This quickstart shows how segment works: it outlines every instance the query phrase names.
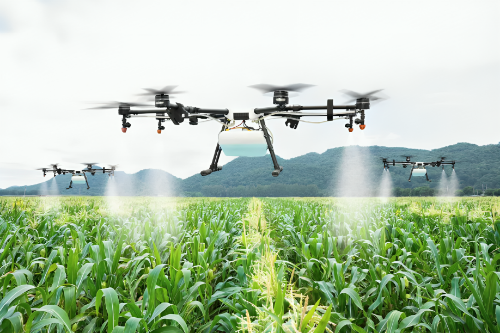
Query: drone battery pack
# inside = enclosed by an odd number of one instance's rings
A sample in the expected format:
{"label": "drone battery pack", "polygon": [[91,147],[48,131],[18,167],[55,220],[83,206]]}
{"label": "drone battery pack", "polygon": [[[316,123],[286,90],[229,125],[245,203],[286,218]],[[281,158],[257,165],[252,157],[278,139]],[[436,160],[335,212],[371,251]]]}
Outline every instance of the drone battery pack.
{"label": "drone battery pack", "polygon": [[71,179],[73,183],[74,184],[86,184],[86,182],[84,176],[76,175],[74,177],[73,175]]}
{"label": "drone battery pack", "polygon": [[427,170],[425,169],[413,169],[412,174],[413,177],[418,176],[416,177],[421,176],[425,176],[427,174]]}
{"label": "drone battery pack", "polygon": [[264,156],[267,151],[267,144],[262,131],[256,130],[252,131],[235,129],[237,130],[224,131],[219,133],[219,145],[221,146],[222,150],[226,156],[244,156],[249,157]]}

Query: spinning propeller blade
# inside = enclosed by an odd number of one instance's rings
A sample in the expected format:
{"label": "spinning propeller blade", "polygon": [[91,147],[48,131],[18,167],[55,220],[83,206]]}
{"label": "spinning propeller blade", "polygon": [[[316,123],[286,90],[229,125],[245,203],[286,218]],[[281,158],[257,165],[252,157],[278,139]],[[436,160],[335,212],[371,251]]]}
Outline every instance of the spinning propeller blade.
{"label": "spinning propeller blade", "polygon": [[265,94],[271,92],[277,91],[280,90],[292,92],[300,92],[304,90],[314,86],[314,85],[305,84],[299,83],[295,84],[292,84],[284,86],[276,86],[268,84],[260,84],[249,86],[250,87],[259,90]]}
{"label": "spinning propeller blade", "polygon": [[160,89],[146,88],[142,88],[147,92],[138,95],[142,96],[161,95],[161,94],[166,95],[179,94],[184,93],[186,92],[180,91],[174,91],[177,86],[175,85],[171,85],[169,86],[165,86],[164,88]]}
{"label": "spinning propeller blade", "polygon": [[372,101],[383,100],[387,99],[389,97],[383,96],[376,96],[374,95],[382,91],[384,89],[380,89],[372,91],[362,94],[363,93],[358,93],[353,91],[344,89],[345,90],[341,90],[342,93],[351,97],[352,99],[345,103],[349,103],[357,101],[356,100],[356,99],[363,98],[369,98],[371,102]]}
{"label": "spinning propeller blade", "polygon": [[85,110],[102,109],[108,109],[119,108],[120,106],[137,107],[142,107],[151,106],[151,105],[140,103],[133,103],[114,101],[109,102],[98,103],[96,104],[101,104],[103,105],[96,107],[88,108]]}

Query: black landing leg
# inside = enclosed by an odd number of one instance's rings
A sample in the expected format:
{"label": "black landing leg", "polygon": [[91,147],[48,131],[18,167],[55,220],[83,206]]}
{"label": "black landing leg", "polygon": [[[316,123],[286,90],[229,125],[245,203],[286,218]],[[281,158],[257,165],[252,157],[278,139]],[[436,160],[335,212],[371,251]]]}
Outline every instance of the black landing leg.
{"label": "black landing leg", "polygon": [[201,175],[204,176],[206,176],[214,172],[222,170],[222,167],[217,165],[219,164],[218,163],[220,156],[222,150],[219,144],[217,144],[214,154],[212,162],[209,169],[201,171]]}
{"label": "black landing leg", "polygon": [[280,173],[283,169],[283,167],[279,166],[275,154],[270,138],[270,136],[267,130],[264,119],[260,119],[260,123],[264,133],[264,136],[266,140],[270,154],[271,155],[274,166],[274,171],[272,172],[272,176],[275,177],[279,176]]}

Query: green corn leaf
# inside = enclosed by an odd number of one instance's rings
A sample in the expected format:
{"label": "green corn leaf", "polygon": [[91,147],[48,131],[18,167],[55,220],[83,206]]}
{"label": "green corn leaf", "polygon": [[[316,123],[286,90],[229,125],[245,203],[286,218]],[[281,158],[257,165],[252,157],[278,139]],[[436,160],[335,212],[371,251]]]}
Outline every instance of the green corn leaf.
{"label": "green corn leaf", "polygon": [[57,265],[57,267],[55,271],[52,285],[49,289],[49,292],[51,292],[55,290],[65,282],[66,276],[65,267],[61,265]]}
{"label": "green corn leaf", "polygon": [[159,315],[169,307],[173,304],[171,304],[165,302],[158,305],[153,312],[151,316],[148,320],[148,325],[152,321]]}
{"label": "green corn leaf", "polygon": [[299,327],[299,328],[303,333],[309,331],[307,330],[309,321],[310,321],[314,314],[316,309],[318,306],[320,301],[318,300],[312,308],[306,315],[302,321]]}
{"label": "green corn leaf", "polygon": [[327,309],[325,313],[321,319],[318,325],[314,331],[313,333],[320,333],[325,332],[327,326],[330,318],[330,316],[332,305],[330,305]]}
{"label": "green corn leaf", "polygon": [[151,315],[153,312],[156,306],[155,288],[156,288],[158,278],[160,274],[163,274],[163,268],[167,265],[163,264],[159,264],[161,265],[157,265],[154,269],[150,271],[146,282],[147,286],[148,295],[149,295],[148,307],[146,315],[147,318],[151,317]]}
{"label": "green corn leaf", "polygon": [[437,270],[438,275],[441,283],[444,283],[443,276],[442,278],[441,272],[440,259],[438,251],[432,239],[428,237],[427,241],[432,253],[436,264]]}
{"label": "green corn leaf", "polygon": [[495,272],[490,272],[486,277],[486,285],[482,297],[487,313],[490,317],[494,316],[495,309],[494,302],[496,297],[497,291],[498,277]]}
{"label": "green corn leaf", "polygon": [[[124,333],[134,333],[138,330],[139,326],[139,325],[143,319],[139,318],[131,317],[126,321],[124,329]],[[144,327],[147,332],[147,328],[145,325]]]}
{"label": "green corn leaf", "polygon": [[68,279],[68,283],[72,284],[76,284],[78,270],[79,252],[78,248],[74,248],[69,251],[67,270]]}
{"label": "green corn leaf", "polygon": [[12,302],[13,301],[26,292],[30,290],[35,288],[34,286],[30,285],[23,285],[15,288],[9,292],[7,294],[0,302],[0,322],[4,317],[7,312],[9,307]]}
{"label": "green corn leaf", "polygon": [[42,286],[45,281],[47,275],[50,268],[52,264],[53,259],[55,258],[58,252],[57,250],[52,250],[50,255],[45,263],[45,267],[41,277],[42,277],[38,285],[39,287]]}
{"label": "green corn leaf", "polygon": [[60,323],[59,319],[55,318],[48,318],[50,319],[45,319],[41,320],[33,325],[31,327],[30,331],[36,332],[46,326],[54,324],[60,324]]}
{"label": "green corn leaf", "polygon": [[64,326],[66,332],[71,333],[72,331],[70,326],[70,322],[68,316],[64,310],[59,307],[55,305],[45,305],[39,309],[35,310],[29,318],[25,328],[26,331],[29,332],[31,331],[32,322],[38,312],[45,312],[52,316],[53,318],[57,319],[58,323]]}
{"label": "green corn leaf", "polygon": [[119,304],[118,297],[115,290],[111,288],[104,288],[106,289],[101,289],[97,292],[96,299],[96,310],[98,314],[100,306],[103,296],[105,299],[106,309],[108,317],[108,333],[112,332],[115,326],[118,326],[119,308]]}
{"label": "green corn leaf", "polygon": [[409,316],[403,319],[400,323],[396,332],[398,332],[407,328],[415,326],[419,324],[423,313],[428,312],[432,312],[431,310],[427,309],[420,309],[415,315]]}
{"label": "green corn leaf", "polygon": [[124,241],[125,235],[122,233],[119,238],[118,241],[117,247],[114,253],[112,267],[111,271],[114,273],[117,271],[119,263],[120,258],[122,253],[122,249]]}
{"label": "green corn leaf", "polygon": [[402,314],[402,312],[395,310],[389,314],[389,316],[387,322],[387,326],[386,333],[395,333],[399,325],[399,319]]}
{"label": "green corn leaf", "polygon": [[14,312],[10,317],[4,319],[4,322],[9,322],[11,326],[12,327],[11,332],[16,333],[22,333],[23,331],[23,325],[22,314],[18,312]]}
{"label": "green corn leaf", "polygon": [[484,306],[483,300],[481,298],[479,293],[468,278],[467,277],[461,268],[460,269],[460,270],[464,278],[468,288],[472,293],[473,294],[480,309],[480,310],[484,317],[483,317],[487,324],[489,328],[492,332],[500,332],[500,331],[497,326],[495,326],[488,315],[488,312]]}
{"label": "green corn leaf", "polygon": [[182,317],[176,314],[170,314],[160,318],[159,320],[171,320],[175,321],[180,325],[184,332],[184,333],[188,333],[188,328],[186,323]]}
{"label": "green corn leaf", "polygon": [[91,271],[94,264],[95,263],[85,263],[79,270],[77,274],[76,284],[77,292],[76,294],[79,295],[83,287],[83,283],[86,278]]}
{"label": "green corn leaf", "polygon": [[152,331],[149,332],[151,333],[183,333],[183,331],[177,327],[171,326],[163,326],[165,327],[161,327]]}
{"label": "green corn leaf", "polygon": [[341,294],[345,294],[349,295],[349,296],[358,308],[364,312],[363,306],[359,295],[356,291],[351,288],[345,288],[339,293]]}

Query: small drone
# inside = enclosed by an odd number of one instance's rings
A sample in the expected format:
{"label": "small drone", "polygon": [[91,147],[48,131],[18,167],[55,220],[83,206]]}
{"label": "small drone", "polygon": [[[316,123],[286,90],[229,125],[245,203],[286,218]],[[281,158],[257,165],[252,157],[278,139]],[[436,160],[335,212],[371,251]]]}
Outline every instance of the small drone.
{"label": "small drone", "polygon": [[382,158],[383,163],[384,165],[384,169],[388,170],[390,165],[394,166],[397,164],[402,164],[403,168],[407,168],[410,164],[412,167],[410,172],[410,176],[408,180],[410,182],[412,176],[425,176],[428,182],[432,182],[429,178],[427,173],[426,166],[438,167],[442,166],[443,170],[445,165],[451,165],[454,170],[456,161],[445,161],[446,157],[441,157],[439,161],[433,162],[412,162],[411,160],[412,156],[404,156],[407,160],[403,162],[397,162],[394,160],[391,161],[386,158]]}
{"label": "small drone", "polygon": [[[126,133],[131,126],[127,119],[134,117],[151,117],[156,119],[158,123],[157,133],[161,134],[165,128],[163,124],[166,120],[170,121],[175,125],[179,125],[188,119],[190,125],[198,125],[200,119],[216,121],[222,125],[210,168],[200,172],[203,177],[215,172],[223,169],[217,164],[222,150],[226,156],[264,156],[269,150],[274,166],[272,176],[277,177],[284,168],[278,164],[273,147],[273,137],[265,122],[269,117],[286,119],[285,125],[296,130],[300,121],[311,123],[322,123],[339,119],[345,119],[349,121],[345,126],[351,133],[356,123],[361,130],[365,129],[365,110],[370,109],[370,100],[374,101],[384,99],[376,96],[382,89],[361,94],[346,90],[342,91],[352,98],[349,105],[334,105],[332,98],[327,100],[326,105],[312,106],[289,105],[289,92],[298,92],[313,86],[305,84],[296,84],[285,86],[276,86],[265,84],[250,86],[264,93],[273,93],[273,106],[246,111],[234,112],[227,109],[208,109],[188,106],[170,101],[170,96],[180,92],[174,92],[175,86],[167,86],[161,90],[151,89],[146,89],[145,96],[154,96],[156,110],[132,110],[131,107],[144,107],[149,105],[134,103],[112,102],[91,109],[105,109],[118,108],[118,113],[122,118],[122,132]],[[304,121],[302,117],[325,117],[326,121],[316,122]],[[306,111],[319,111],[323,112],[308,112]],[[237,126],[235,122],[241,122]],[[340,112],[335,110],[345,110]]]}
{"label": "small drone", "polygon": [[72,175],[68,189],[72,188],[73,183],[76,184],[86,184],[88,189],[90,189],[86,173],[90,173],[93,177],[96,172],[108,173],[108,176],[114,176],[114,172],[116,169],[116,165],[110,165],[108,169],[105,168],[99,169],[92,168],[94,167],[92,166],[98,163],[83,163],[87,168],[80,171],[74,170],[63,169],[58,167],[58,164],[50,164],[51,168],[40,168],[36,170],[43,170],[43,176],[45,177],[47,173],[53,172],[54,178],[58,175],[72,174]]}

